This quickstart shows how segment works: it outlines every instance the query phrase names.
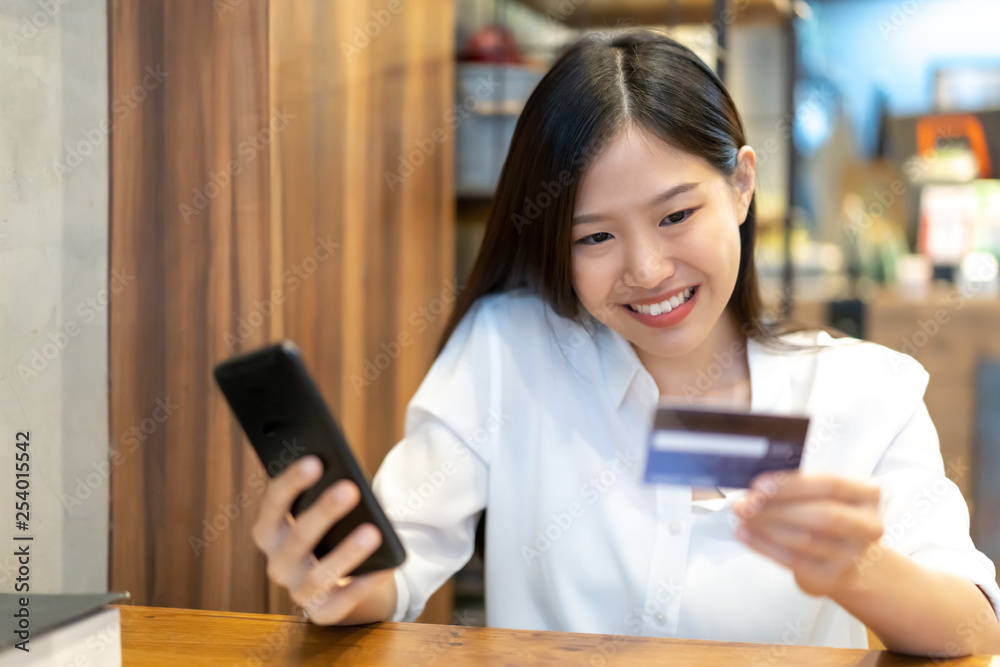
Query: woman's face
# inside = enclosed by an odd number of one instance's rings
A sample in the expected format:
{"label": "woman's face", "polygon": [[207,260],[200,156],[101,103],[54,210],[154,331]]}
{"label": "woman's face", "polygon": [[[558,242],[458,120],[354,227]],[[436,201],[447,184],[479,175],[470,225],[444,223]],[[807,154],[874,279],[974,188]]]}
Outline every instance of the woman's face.
{"label": "woman's face", "polygon": [[582,176],[576,197],[572,235],[572,284],[584,308],[637,347],[657,356],[676,357],[691,352],[710,336],[726,307],[736,283],[740,258],[739,227],[746,218],[754,186],[755,155],[750,147],[741,148],[735,180],[728,179],[700,158],[677,150],[645,131],[633,128],[619,134]]}

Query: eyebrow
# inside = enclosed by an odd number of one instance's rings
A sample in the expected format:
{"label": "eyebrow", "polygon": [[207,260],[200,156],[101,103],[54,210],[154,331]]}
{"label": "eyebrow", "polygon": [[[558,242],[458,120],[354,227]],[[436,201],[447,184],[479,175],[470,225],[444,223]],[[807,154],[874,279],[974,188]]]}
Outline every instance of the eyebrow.
{"label": "eyebrow", "polygon": [[[649,207],[664,203],[677,196],[695,189],[700,185],[700,182],[690,182],[680,184],[671,188],[656,196],[649,202]],[[587,214],[574,217],[573,221],[573,225],[581,224],[589,222],[601,220],[608,217],[600,214]]]}

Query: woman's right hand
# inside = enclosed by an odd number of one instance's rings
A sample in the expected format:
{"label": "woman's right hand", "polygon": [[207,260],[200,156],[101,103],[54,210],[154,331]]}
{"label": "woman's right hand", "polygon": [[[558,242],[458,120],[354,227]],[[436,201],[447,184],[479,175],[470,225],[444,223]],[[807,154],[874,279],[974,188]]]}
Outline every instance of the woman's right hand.
{"label": "woman's right hand", "polygon": [[345,575],[365,561],[381,544],[381,536],[377,528],[368,522],[360,525],[319,561],[311,552],[331,527],[349,513],[360,501],[360,493],[356,484],[349,480],[340,480],[329,488],[306,510],[294,518],[289,515],[294,498],[317,482],[322,475],[322,465],[317,457],[309,455],[297,461],[269,482],[258,517],[252,528],[253,541],[267,556],[267,574],[272,581],[287,589],[292,600],[305,609],[310,620],[321,625],[346,625],[390,619],[396,609],[396,586],[391,569],[344,579]]}

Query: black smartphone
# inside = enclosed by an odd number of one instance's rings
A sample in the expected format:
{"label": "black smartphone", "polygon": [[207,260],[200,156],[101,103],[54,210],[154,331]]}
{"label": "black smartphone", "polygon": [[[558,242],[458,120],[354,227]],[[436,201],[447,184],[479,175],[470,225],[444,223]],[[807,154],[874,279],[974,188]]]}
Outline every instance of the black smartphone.
{"label": "black smartphone", "polygon": [[319,481],[296,498],[291,509],[293,517],[307,509],[325,489],[341,479],[349,478],[360,488],[360,503],[323,537],[313,551],[317,559],[325,556],[355,528],[366,521],[375,525],[381,533],[381,545],[368,559],[348,575],[353,576],[399,566],[404,560],[406,552],[368,484],[337,422],[327,407],[306,369],[297,346],[289,340],[222,362],[214,368],[215,380],[269,475],[275,477],[301,456],[312,454],[319,458],[323,466],[323,474]]}

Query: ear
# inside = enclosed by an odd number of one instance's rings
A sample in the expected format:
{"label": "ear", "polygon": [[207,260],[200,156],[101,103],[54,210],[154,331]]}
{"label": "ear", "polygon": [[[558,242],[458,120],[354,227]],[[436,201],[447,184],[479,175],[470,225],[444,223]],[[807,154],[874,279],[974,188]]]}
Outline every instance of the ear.
{"label": "ear", "polygon": [[736,203],[736,214],[741,226],[745,221],[749,211],[749,206],[755,190],[756,154],[750,146],[744,145],[738,152],[735,176],[738,195]]}

